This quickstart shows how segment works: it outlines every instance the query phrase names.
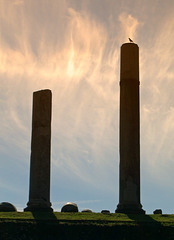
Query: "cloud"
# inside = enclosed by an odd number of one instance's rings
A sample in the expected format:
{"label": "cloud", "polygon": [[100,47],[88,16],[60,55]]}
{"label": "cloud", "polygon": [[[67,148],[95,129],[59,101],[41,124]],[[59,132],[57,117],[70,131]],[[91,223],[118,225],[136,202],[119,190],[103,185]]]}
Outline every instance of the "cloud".
{"label": "cloud", "polygon": [[[52,162],[57,171],[63,172],[66,176],[71,175],[84,182],[88,182],[91,186],[95,183],[100,188],[106,184],[104,178],[109,179],[110,183],[108,188],[115,190],[111,183],[112,179],[108,173],[114,171],[117,143],[117,123],[118,85],[116,82],[115,72],[118,67],[116,64],[118,52],[114,47],[108,49],[108,34],[107,30],[103,24],[95,19],[88,13],[84,11],[78,11],[72,8],[67,8],[63,5],[59,18],[64,17],[62,24],[52,21],[54,31],[56,35],[51,35],[49,21],[45,12],[48,7],[56,20],[54,6],[46,1],[40,11],[40,18],[34,11],[31,20],[30,14],[34,9],[38,7],[36,2],[32,7],[28,2],[24,2],[25,14],[12,6],[8,6],[7,16],[4,15],[2,23],[8,32],[11,25],[11,35],[6,36],[3,32],[1,39],[2,47],[0,51],[0,58],[2,63],[0,67],[1,78],[4,82],[4,95],[1,101],[6,111],[1,112],[1,116],[3,128],[1,136],[1,140],[4,144],[4,150],[8,151],[7,143],[12,150],[14,145],[20,151],[25,151],[26,156],[24,161],[29,161],[28,153],[30,144],[32,92],[39,89],[50,88],[53,93],[52,149]],[[59,30],[62,32],[62,38],[57,39]],[[15,25],[10,23],[16,21]]]}
{"label": "cloud", "polygon": [[13,5],[21,5],[25,2],[22,0],[14,0],[13,3]]}
{"label": "cloud", "polygon": [[[42,5],[37,1],[3,1],[0,10],[1,19],[0,24],[0,71],[1,87],[0,106],[1,129],[0,142],[2,160],[6,155],[7,165],[13,163],[14,155],[17,166],[29,166],[31,130],[32,100],[32,92],[40,89],[49,88],[53,91],[52,148],[53,183],[57,186],[58,179],[62,183],[66,177],[74,185],[80,182],[82,189],[85,184],[89,184],[90,188],[114,193],[118,190],[119,154],[119,67],[120,45],[130,37],[134,40],[139,40],[140,54],[141,121],[141,156],[143,176],[150,176],[155,184],[165,184],[169,186],[172,179],[174,129],[173,82],[174,73],[173,44],[174,33],[173,28],[173,16],[165,15],[163,20],[149,30],[150,23],[142,25],[145,19],[143,16],[134,14],[139,8],[124,12],[113,0],[111,5],[107,4],[107,11],[101,7],[98,12],[94,9],[92,3],[85,1],[81,4],[75,4],[70,1],[51,1],[42,0]],[[151,17],[148,21],[152,20],[153,11],[151,7]],[[149,33],[153,28],[154,34]]]}
{"label": "cloud", "polygon": [[142,153],[143,165],[145,166],[144,171],[146,171],[160,184],[166,184],[166,187],[170,185],[172,178],[173,154],[174,150],[173,146],[174,136],[173,134],[174,130],[173,121],[174,123],[173,104],[173,92],[174,88],[173,86],[174,68],[173,64],[174,58],[172,53],[174,49],[172,41],[174,37],[173,20],[173,16],[169,15],[157,30],[153,40],[151,40],[151,44],[141,49],[141,56],[140,60],[141,64],[141,103],[141,119]]}
{"label": "cloud", "polygon": [[140,26],[142,26],[142,24],[138,19],[134,17],[130,14],[128,14],[124,12],[122,12],[118,17],[118,19],[121,24],[121,29],[122,39],[128,40],[129,37],[134,40],[136,40],[137,35],[137,31]]}

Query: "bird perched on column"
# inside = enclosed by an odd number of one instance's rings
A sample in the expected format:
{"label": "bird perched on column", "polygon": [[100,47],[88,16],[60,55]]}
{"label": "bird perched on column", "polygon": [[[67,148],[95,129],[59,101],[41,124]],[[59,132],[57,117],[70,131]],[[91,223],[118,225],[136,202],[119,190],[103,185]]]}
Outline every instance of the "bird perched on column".
{"label": "bird perched on column", "polygon": [[128,38],[130,42],[134,43],[132,42],[134,41],[130,38]]}

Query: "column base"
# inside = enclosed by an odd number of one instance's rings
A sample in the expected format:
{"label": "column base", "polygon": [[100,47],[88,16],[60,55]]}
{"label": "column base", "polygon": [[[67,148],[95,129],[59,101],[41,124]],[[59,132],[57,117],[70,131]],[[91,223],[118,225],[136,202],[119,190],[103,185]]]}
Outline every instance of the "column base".
{"label": "column base", "polygon": [[50,206],[50,208],[41,208],[37,207],[39,208],[27,207],[25,209],[24,207],[24,212],[28,212],[26,211],[33,212],[53,212],[53,210]]}
{"label": "column base", "polygon": [[44,202],[37,200],[33,201],[30,202],[30,200],[27,204],[27,206],[24,210],[24,212],[28,211],[33,212],[53,212],[53,209],[51,207],[51,203]]}
{"label": "column base", "polygon": [[145,214],[145,210],[142,209],[142,205],[140,204],[136,205],[122,204],[118,204],[117,206],[117,210],[116,208],[115,213],[119,213],[130,214]]}

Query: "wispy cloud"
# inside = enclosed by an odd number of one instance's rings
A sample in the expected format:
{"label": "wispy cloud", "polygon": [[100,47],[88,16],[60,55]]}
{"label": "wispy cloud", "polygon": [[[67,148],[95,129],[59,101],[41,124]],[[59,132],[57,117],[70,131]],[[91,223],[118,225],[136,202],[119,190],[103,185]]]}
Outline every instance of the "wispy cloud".
{"label": "wispy cloud", "polygon": [[126,42],[127,41],[129,37],[136,40],[137,35],[137,31],[139,27],[143,25],[138,19],[130,14],[128,14],[124,12],[119,15],[118,20],[120,21],[121,25],[121,30],[122,40],[123,38]]}
{"label": "wispy cloud", "polygon": [[[64,178],[71,176],[75,181],[88,184],[101,190],[105,189],[113,193],[118,190],[119,145],[118,141],[119,131],[119,67],[120,45],[130,37],[137,42],[139,39],[140,55],[141,124],[141,151],[143,167],[143,171],[157,179],[158,184],[166,181],[168,187],[171,178],[168,172],[172,172],[173,160],[174,123],[173,88],[174,66],[173,51],[174,25],[173,16],[166,14],[157,26],[151,27],[154,31],[153,36],[150,40],[144,41],[150,36],[150,31],[144,23],[146,19],[145,14],[150,18],[145,5],[143,9],[143,14],[134,14],[140,11],[141,3],[137,9],[135,4],[134,10],[122,8],[113,1],[107,4],[108,9],[96,8],[95,1],[82,1],[82,5],[74,1],[50,1],[42,0],[42,4],[38,1],[2,1],[0,11],[1,18],[0,25],[0,77],[1,81],[0,110],[1,127],[0,132],[1,152],[12,161],[14,153],[20,157],[16,159],[16,165],[25,162],[29,166],[29,158],[31,131],[32,92],[39,89],[50,88],[53,93],[52,149],[52,163],[55,183],[59,174]],[[151,9],[151,19],[155,9]],[[160,4],[156,1],[156,8]],[[23,155],[19,156],[20,151]]]}
{"label": "wispy cloud", "polygon": [[20,5],[24,3],[24,0],[14,0],[11,2],[15,5]]}
{"label": "wispy cloud", "polygon": [[[108,35],[107,30],[103,24],[97,21],[85,11],[78,11],[72,8],[65,8],[61,13],[64,17],[64,30],[60,27],[63,37],[54,45],[50,45],[49,32],[49,28],[45,28],[40,19],[34,23],[34,28],[39,31],[35,38],[31,39],[29,34],[33,34],[33,26],[29,21],[30,16],[28,15],[33,9],[29,4],[25,15],[22,10],[17,16],[16,8],[9,7],[9,15],[5,16],[3,23],[10,24],[14,19],[19,23],[19,27],[12,25],[10,42],[8,37],[3,34],[1,40],[3,48],[0,51],[0,58],[2,63],[0,67],[2,79],[6,79],[6,84],[4,97],[2,100],[6,107],[7,111],[2,118],[4,129],[1,136],[1,142],[7,135],[7,142],[24,147],[29,146],[30,142],[31,111],[32,91],[43,88],[51,88],[53,92],[53,123],[52,128],[53,144],[52,148],[53,156],[53,165],[60,171],[67,173],[72,172],[77,177],[83,181],[91,184],[95,183],[100,187],[105,183],[104,179],[113,168],[114,162],[113,155],[117,152],[110,153],[114,147],[116,150],[117,136],[116,138],[117,129],[115,120],[118,100],[117,94],[118,90],[115,77],[115,71],[117,67],[115,63],[115,58],[119,53],[113,48],[108,50]],[[41,8],[41,17],[47,6],[46,2],[43,10]],[[108,158],[108,153],[111,158],[106,167],[106,162]],[[114,189],[113,185],[109,184],[109,188]],[[28,146],[26,141],[28,137]],[[94,173],[98,171],[97,175]]]}
{"label": "wispy cloud", "polygon": [[[174,123],[173,104],[173,92],[174,88],[173,85],[174,69],[173,64],[174,58],[172,52],[174,51],[174,47],[171,40],[174,38],[174,30],[173,28],[174,24],[173,18],[169,15],[158,30],[154,39],[149,47],[141,50],[141,72],[142,80],[141,84],[142,100],[141,116],[142,132],[142,157],[146,161],[143,163],[147,166],[146,170],[158,179],[158,182],[162,184],[165,177],[166,185],[170,183],[172,175],[171,166],[173,166],[173,154],[174,150],[173,146],[174,136],[173,134],[174,130],[173,121]],[[155,173],[153,169],[156,169]]]}

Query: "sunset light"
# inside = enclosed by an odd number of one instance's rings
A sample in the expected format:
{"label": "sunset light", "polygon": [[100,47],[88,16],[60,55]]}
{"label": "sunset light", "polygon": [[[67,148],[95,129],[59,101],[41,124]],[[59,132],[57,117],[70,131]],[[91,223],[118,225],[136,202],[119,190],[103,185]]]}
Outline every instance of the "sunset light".
{"label": "sunset light", "polygon": [[33,92],[44,89],[50,89],[52,93],[51,158],[51,200],[53,209],[59,211],[65,202],[75,202],[80,209],[89,208],[96,212],[106,209],[114,212],[119,201],[119,122],[120,70],[120,47],[131,38],[139,47],[140,85],[140,126],[141,198],[143,206],[147,213],[151,213],[157,208],[162,208],[164,213],[173,213],[174,209],[173,201],[174,193],[172,187],[174,163],[174,64],[174,20],[173,16],[174,6],[174,1],[168,0],[141,1],[89,0],[0,0],[0,120],[0,157],[1,161],[0,180],[1,202],[11,202],[21,211],[26,205],[28,199],[29,173],[31,144],[32,96]]}

